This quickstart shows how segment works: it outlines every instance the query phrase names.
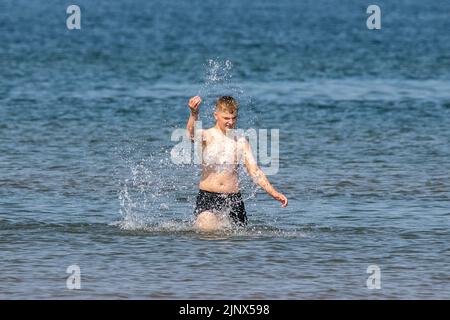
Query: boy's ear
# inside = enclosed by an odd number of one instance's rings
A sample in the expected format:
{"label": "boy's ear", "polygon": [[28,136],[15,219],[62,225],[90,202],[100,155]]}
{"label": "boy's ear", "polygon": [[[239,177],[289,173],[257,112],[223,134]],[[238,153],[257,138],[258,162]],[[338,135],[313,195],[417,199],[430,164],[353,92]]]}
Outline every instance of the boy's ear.
{"label": "boy's ear", "polygon": [[215,110],[214,115],[214,117],[216,121],[218,120],[217,117],[217,113]]}

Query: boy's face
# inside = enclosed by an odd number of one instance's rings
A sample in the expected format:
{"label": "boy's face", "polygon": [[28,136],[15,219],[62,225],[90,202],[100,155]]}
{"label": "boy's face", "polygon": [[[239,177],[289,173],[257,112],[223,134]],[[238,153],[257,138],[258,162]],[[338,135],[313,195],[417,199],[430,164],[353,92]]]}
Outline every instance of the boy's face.
{"label": "boy's face", "polygon": [[225,131],[229,129],[234,129],[236,125],[237,119],[237,112],[235,113],[231,113],[219,110],[214,112],[214,116],[217,124],[222,131]]}

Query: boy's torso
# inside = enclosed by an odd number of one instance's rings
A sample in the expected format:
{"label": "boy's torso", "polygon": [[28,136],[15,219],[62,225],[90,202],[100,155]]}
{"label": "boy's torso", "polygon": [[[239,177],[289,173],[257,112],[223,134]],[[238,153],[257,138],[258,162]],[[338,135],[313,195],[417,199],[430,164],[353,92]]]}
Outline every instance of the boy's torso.
{"label": "boy's torso", "polygon": [[239,160],[241,152],[240,145],[237,140],[226,136],[217,129],[215,127],[202,131],[203,138],[202,159],[202,174],[199,189],[211,192],[230,193],[239,193],[238,168]]}

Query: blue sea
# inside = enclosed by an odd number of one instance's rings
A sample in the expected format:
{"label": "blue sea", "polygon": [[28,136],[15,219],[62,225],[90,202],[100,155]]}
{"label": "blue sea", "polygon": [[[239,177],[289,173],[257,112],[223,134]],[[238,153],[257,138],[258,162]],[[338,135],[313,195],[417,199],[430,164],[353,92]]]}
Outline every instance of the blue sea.
{"label": "blue sea", "polygon": [[[442,0],[352,1],[311,0],[247,1],[238,0],[116,1],[47,1],[1,0],[0,9],[0,299],[449,299],[450,289],[450,2]],[[171,139],[173,132],[186,126],[189,97],[202,95],[201,119],[205,127],[213,125],[213,104],[219,95],[233,95],[240,103],[238,128],[279,129],[279,171],[268,177],[274,187],[287,196],[290,204],[284,209],[242,172],[242,191],[249,219],[249,227],[205,234],[192,229],[192,216],[200,177],[198,164],[175,164],[170,153],[178,142]],[[381,9],[381,30],[369,30],[366,25],[368,5],[377,4]],[[81,13],[81,29],[68,30],[66,8],[77,3]]]}

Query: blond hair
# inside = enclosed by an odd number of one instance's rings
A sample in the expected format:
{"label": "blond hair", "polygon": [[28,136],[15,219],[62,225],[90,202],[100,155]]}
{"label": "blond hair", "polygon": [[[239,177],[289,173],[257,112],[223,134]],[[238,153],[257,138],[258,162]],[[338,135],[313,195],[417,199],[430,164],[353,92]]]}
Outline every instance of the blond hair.
{"label": "blond hair", "polygon": [[236,100],[233,97],[229,96],[222,96],[217,99],[216,104],[216,111],[220,111],[227,112],[233,114],[237,113],[238,109],[238,104]]}

